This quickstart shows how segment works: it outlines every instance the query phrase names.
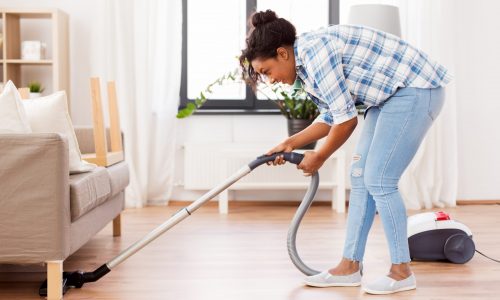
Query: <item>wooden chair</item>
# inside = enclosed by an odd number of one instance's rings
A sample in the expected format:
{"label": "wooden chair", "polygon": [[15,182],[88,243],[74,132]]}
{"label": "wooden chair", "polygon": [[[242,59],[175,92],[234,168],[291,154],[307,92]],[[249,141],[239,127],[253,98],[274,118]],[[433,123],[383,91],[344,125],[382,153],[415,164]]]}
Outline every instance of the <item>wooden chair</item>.
{"label": "wooden chair", "polygon": [[[124,160],[121,131],[120,126],[118,106],[117,102],[115,81],[111,81],[107,83],[108,103],[108,107],[110,123],[110,127],[111,151],[108,152],[106,132],[106,127],[104,123],[104,119],[102,106],[100,86],[100,79],[96,77],[90,78],[90,82],[92,102],[92,113],[95,153],[82,154],[82,158],[88,162],[101,166],[107,167]],[[121,213],[113,221],[113,236],[121,236]]]}
{"label": "wooden chair", "polygon": [[96,77],[90,79],[91,88],[93,125],[95,148],[95,153],[86,154],[82,155],[82,158],[87,161],[94,164],[107,167],[123,160],[124,158],[120,125],[118,107],[116,93],[116,87],[114,81],[108,82],[107,86],[109,111],[110,127],[111,151],[108,151],[106,133],[106,127],[104,123],[104,119],[102,106],[100,86],[100,79]]}

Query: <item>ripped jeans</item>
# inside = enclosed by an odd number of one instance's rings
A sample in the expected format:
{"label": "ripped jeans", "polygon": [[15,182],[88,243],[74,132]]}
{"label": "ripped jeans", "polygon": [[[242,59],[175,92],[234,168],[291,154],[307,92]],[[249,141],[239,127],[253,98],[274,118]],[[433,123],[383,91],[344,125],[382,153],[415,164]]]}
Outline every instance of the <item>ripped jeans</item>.
{"label": "ripped jeans", "polygon": [[441,110],[444,100],[444,88],[429,89],[409,88],[402,88],[380,106],[372,107],[366,112],[364,126],[354,154],[351,169],[351,188],[349,204],[346,239],[343,256],[349,260],[362,261],[369,231],[372,225],[376,211],[379,213],[389,247],[392,264],[406,263],[410,261],[407,233],[407,216],[403,200],[398,190],[398,182],[403,172],[407,167],[416,153],[426,133]]}

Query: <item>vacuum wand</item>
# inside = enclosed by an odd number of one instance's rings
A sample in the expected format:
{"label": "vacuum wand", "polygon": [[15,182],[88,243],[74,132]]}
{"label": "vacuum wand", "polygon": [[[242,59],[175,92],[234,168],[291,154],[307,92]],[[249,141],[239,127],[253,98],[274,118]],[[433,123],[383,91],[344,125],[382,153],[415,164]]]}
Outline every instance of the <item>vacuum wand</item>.
{"label": "vacuum wand", "polygon": [[[115,267],[140,250],[167,231],[189,216],[204,204],[259,166],[265,163],[273,161],[279,156],[283,156],[285,160],[298,165],[303,160],[303,155],[295,152],[281,152],[270,155],[263,155],[258,157],[247,165],[241,168],[225,181],[212,189],[188,206],[181,209],[166,221],[160,225],[141,239],[130,246],[115,257],[92,272],[84,272],[80,271],[72,272],[64,272],[63,277],[67,287],[81,288],[84,283],[96,281],[108,273]],[[319,273],[318,271],[310,269],[301,260],[296,250],[295,243],[295,238],[300,222],[311,204],[319,184],[319,176],[316,172],[312,177],[310,185],[303,200],[292,221],[288,235],[288,251],[294,265],[305,274],[309,275]],[[47,292],[45,280],[39,291],[40,296],[45,296]]]}

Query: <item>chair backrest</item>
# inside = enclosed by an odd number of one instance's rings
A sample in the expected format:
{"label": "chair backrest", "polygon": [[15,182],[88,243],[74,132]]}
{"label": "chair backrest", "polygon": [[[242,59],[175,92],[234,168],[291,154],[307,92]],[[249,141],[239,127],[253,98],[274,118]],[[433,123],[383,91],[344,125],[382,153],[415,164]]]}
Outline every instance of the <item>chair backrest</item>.
{"label": "chair backrest", "polygon": [[94,136],[95,154],[84,158],[88,161],[101,166],[108,166],[117,162],[123,160],[123,150],[118,107],[116,95],[116,89],[114,81],[108,82],[108,99],[110,126],[111,151],[108,151],[106,135],[106,127],[104,123],[103,108],[101,99],[100,78],[94,77],[89,79],[91,84],[92,107]]}
{"label": "chair backrest", "polygon": [[108,90],[108,101],[110,124],[110,128],[111,150],[113,152],[123,151],[122,141],[122,137],[120,125],[119,113],[116,92],[116,86],[114,81],[109,81],[107,86]]}

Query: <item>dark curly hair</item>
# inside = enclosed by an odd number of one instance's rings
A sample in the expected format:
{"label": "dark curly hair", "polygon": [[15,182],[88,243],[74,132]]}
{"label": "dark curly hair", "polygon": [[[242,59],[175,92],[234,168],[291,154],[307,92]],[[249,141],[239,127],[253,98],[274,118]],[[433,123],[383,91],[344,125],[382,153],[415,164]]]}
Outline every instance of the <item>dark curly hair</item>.
{"label": "dark curly hair", "polygon": [[246,40],[246,49],[243,49],[239,59],[243,72],[244,76],[248,83],[254,87],[257,82],[260,78],[259,74],[255,72],[251,64],[252,60],[259,58],[267,59],[268,58],[273,58],[277,56],[277,48],[285,46],[292,46],[296,39],[296,30],[293,24],[283,18],[278,18],[275,12],[270,9],[265,11],[256,12],[249,18],[252,26],[248,33]]}

